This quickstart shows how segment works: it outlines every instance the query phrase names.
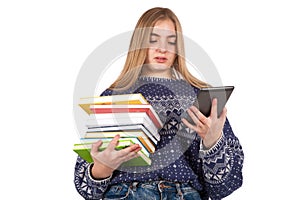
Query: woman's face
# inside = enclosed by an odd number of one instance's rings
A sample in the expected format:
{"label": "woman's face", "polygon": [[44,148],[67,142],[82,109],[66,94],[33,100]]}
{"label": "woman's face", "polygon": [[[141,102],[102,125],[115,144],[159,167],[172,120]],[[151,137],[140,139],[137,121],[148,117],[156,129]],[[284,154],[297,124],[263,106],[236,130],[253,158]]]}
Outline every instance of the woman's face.
{"label": "woman's face", "polygon": [[147,56],[145,62],[145,69],[143,69],[144,73],[146,71],[151,74],[155,74],[159,73],[161,76],[166,75],[170,75],[170,69],[173,64],[176,57],[176,36],[175,25],[171,20],[167,19],[165,20],[161,20],[157,21],[150,36],[149,47],[147,51]]}

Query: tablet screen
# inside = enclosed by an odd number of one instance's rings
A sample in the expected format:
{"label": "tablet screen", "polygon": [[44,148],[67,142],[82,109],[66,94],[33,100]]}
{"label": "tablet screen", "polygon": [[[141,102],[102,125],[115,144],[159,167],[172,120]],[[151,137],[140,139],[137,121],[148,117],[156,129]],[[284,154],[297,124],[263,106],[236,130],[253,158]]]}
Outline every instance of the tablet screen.
{"label": "tablet screen", "polygon": [[221,115],[222,111],[232,92],[234,88],[234,86],[223,86],[219,87],[215,87],[201,88],[197,96],[197,100],[196,100],[194,105],[207,117],[210,116],[211,110],[212,100],[215,98],[217,98],[217,109],[218,117]]}

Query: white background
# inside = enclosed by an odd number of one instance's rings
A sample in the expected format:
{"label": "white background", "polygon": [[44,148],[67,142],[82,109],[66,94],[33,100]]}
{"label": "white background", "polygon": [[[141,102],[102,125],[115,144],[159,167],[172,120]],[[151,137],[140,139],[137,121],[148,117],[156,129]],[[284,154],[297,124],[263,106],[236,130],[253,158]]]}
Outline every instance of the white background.
{"label": "white background", "polygon": [[298,158],[299,112],[299,76],[296,70],[300,67],[299,55],[300,38],[299,22],[300,16],[299,7],[296,0],[273,1],[261,0],[242,1],[238,0],[192,1],[158,0],[82,1],[31,1],[0,2],[0,48],[1,140],[1,194],[8,199],[82,199],[77,193],[73,184],[73,175],[76,156],[72,149],[73,144],[79,141],[73,116],[73,93],[77,75],[82,65],[91,52],[103,42],[120,33],[132,30],[137,20],[144,11],[155,6],[169,7],[177,14],[183,27],[184,34],[198,43],[208,54],[218,69],[224,84],[237,86],[228,104],[228,116],[235,133],[239,138],[245,152],[244,173],[244,185],[226,199],[293,199],[298,196],[297,187],[299,164]]}

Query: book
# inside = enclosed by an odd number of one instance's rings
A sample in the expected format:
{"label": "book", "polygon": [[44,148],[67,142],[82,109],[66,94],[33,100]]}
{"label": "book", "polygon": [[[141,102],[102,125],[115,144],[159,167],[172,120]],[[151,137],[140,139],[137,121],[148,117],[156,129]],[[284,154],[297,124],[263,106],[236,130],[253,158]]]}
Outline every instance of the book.
{"label": "book", "polygon": [[90,109],[92,113],[96,114],[103,113],[115,113],[134,112],[146,112],[150,118],[158,128],[160,128],[164,125],[163,124],[158,115],[154,109],[151,105],[152,104],[131,104],[127,105],[121,104],[111,104],[109,105],[90,105]]}
{"label": "book", "polygon": [[[155,152],[155,144],[143,131],[139,130],[131,130],[129,131],[104,131],[88,132],[86,133],[84,138],[86,139],[91,138],[93,139],[98,138],[113,138],[117,135],[120,135],[122,139],[123,138],[129,138],[134,137],[138,138],[138,139],[148,151],[148,152],[153,153]],[[156,142],[157,144],[157,141]]]}
{"label": "book", "polygon": [[[138,151],[139,157],[124,163],[122,166],[144,166],[151,165],[150,155],[155,152],[159,139],[160,141],[159,129],[163,127],[163,124],[155,110],[139,92],[135,94],[126,94],[106,96],[81,98],[78,104],[87,114],[86,125],[87,129],[84,136],[81,139],[81,144],[75,144],[73,150],[80,156],[88,162],[92,162],[90,151],[92,144],[100,139],[101,139],[103,143],[99,149],[103,151],[112,139],[118,134],[122,137],[118,140],[123,143],[118,144],[118,149],[122,149],[133,144],[139,144],[142,150]],[[125,145],[125,141],[130,142]]]}
{"label": "book", "polygon": [[[127,143],[125,142],[132,144],[137,144],[141,147],[141,151],[147,156],[149,157],[150,156],[150,152],[147,149],[137,137],[128,137],[124,138],[121,138],[120,137],[119,142]],[[104,148],[108,147],[107,146],[113,138],[81,138],[80,141],[83,145],[84,144],[94,143],[100,140],[105,144],[103,147]]]}
{"label": "book", "polygon": [[125,105],[132,104],[149,104],[142,94],[138,93],[134,94],[122,94],[118,95],[104,96],[90,97],[80,98],[79,102],[79,106],[88,114],[91,114],[90,105],[100,105],[119,104],[127,104]]}
{"label": "book", "polygon": [[[160,136],[157,131],[155,134],[151,133],[147,130],[143,124],[134,124],[132,125],[124,125],[114,126],[96,127],[88,128],[86,132],[86,137],[88,137],[90,132],[112,132],[116,133],[118,132],[121,136],[122,138],[122,132],[133,131],[141,131],[156,145],[160,139]],[[132,136],[141,136],[144,134],[135,134]]]}
{"label": "book", "polygon": [[86,122],[86,126],[89,128],[112,126],[135,125],[138,124],[143,124],[146,129],[154,136],[154,135],[158,135],[158,131],[159,129],[150,118],[147,114],[148,113],[141,112],[138,112],[134,113],[108,113],[90,114],[90,115]]}
{"label": "book", "polygon": [[[92,144],[91,141],[87,143],[74,144],[73,151],[77,153],[80,157],[90,163],[94,161],[93,160],[90,154]],[[151,165],[151,159],[143,153],[143,151],[136,152],[139,156],[123,163],[122,166],[147,166]],[[127,147],[135,143],[130,139],[125,140],[123,139],[124,140],[119,140],[119,142],[116,148],[116,150],[120,150]],[[99,151],[102,151],[108,146],[109,142],[107,141],[103,141],[103,144],[99,147]]]}

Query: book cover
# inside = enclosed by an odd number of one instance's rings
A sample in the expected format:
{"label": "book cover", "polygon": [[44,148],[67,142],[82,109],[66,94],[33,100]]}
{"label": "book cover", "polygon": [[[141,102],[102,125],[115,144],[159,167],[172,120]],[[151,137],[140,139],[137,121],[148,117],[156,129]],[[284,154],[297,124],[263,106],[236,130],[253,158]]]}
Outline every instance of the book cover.
{"label": "book cover", "polygon": [[134,113],[107,113],[91,114],[87,120],[85,125],[89,128],[101,127],[112,126],[134,125],[139,124],[143,124],[144,126],[153,136],[158,134],[158,128],[146,113],[141,112],[138,112]]}
{"label": "book cover", "polygon": [[[83,143],[79,144],[74,144],[73,151],[77,153],[80,157],[90,163],[94,161],[93,160],[90,154],[92,143]],[[147,166],[151,165],[151,159],[142,152],[144,151],[140,151],[136,153],[139,155],[137,158],[134,158],[122,164],[122,166]],[[130,140],[119,140],[119,143],[117,147],[115,148],[118,150],[125,148],[133,144],[134,143]],[[99,149],[99,151],[103,151],[107,146],[109,142],[103,142],[103,143]]]}
{"label": "book cover", "polygon": [[[158,132],[154,133],[154,134],[149,132],[147,128],[142,124],[136,124],[132,125],[127,125],[109,126],[104,126],[88,128],[86,132],[86,136],[91,132],[119,132],[119,134],[125,134],[128,131],[142,131],[141,135],[137,133],[136,134],[135,136],[141,136],[144,134],[156,145],[160,139],[160,136]],[[124,132],[126,132],[125,133],[121,133]],[[122,135],[121,136],[122,138]]]}
{"label": "book cover", "polygon": [[150,118],[158,128],[160,128],[164,125],[163,124],[158,115],[154,109],[151,104],[139,104],[121,105],[117,105],[113,104],[111,105],[90,105],[90,109],[92,113],[96,114],[103,113],[122,113],[131,112],[129,113],[136,112],[143,112],[147,113]]}
{"label": "book cover", "polygon": [[[86,133],[84,138],[86,139],[91,138],[93,139],[98,138],[113,138],[117,135],[120,135],[121,138],[130,138],[135,137],[139,139],[139,140],[151,154],[155,152],[155,145],[154,143],[143,131],[139,130],[132,130],[130,131],[116,131],[94,132],[88,132]],[[155,142],[157,142],[156,140]]]}
{"label": "book cover", "polygon": [[[150,152],[147,149],[137,137],[128,137],[124,138],[120,138],[119,140],[119,143],[117,147],[119,148],[123,147],[124,148],[133,144],[138,144],[141,148],[140,152],[141,151],[148,157],[150,156]],[[80,141],[81,144],[91,144],[96,142],[100,140],[102,140],[103,144],[101,146],[100,150],[104,150],[107,146],[109,143],[113,138],[81,138]],[[127,146],[125,145],[128,144]]]}
{"label": "book cover", "polygon": [[103,105],[118,104],[149,104],[142,94],[138,93],[134,94],[125,94],[106,96],[88,97],[80,98],[79,101],[79,105],[87,114],[91,114],[90,105],[98,105],[105,104]]}

